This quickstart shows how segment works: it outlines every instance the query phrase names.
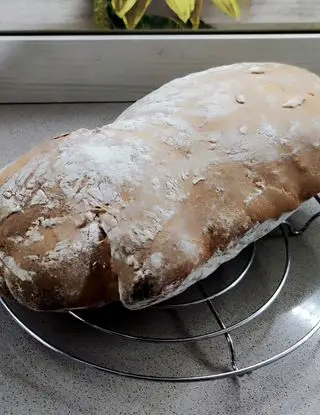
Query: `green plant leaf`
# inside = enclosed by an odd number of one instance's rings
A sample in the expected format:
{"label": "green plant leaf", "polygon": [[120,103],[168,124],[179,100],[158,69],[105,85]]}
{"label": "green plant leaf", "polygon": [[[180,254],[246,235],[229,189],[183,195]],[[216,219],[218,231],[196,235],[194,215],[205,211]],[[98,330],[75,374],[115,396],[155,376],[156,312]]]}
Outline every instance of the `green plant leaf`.
{"label": "green plant leaf", "polygon": [[215,5],[219,8],[226,14],[233,18],[238,19],[240,18],[241,12],[238,0],[211,0],[214,5]]}
{"label": "green plant leaf", "polygon": [[166,3],[173,12],[178,16],[181,21],[185,23],[190,19],[191,15],[195,8],[195,6],[196,0],[165,0]]}
{"label": "green plant leaf", "polygon": [[135,29],[138,24],[144,15],[152,0],[137,0],[135,4],[130,10],[123,18],[125,24],[127,29]]}
{"label": "green plant leaf", "polygon": [[[177,17],[169,17],[154,15],[149,15],[145,13],[146,10],[151,1],[144,4],[145,9],[144,13],[137,24],[133,27],[134,21],[127,20],[127,26],[122,18],[119,17],[113,8],[112,4],[112,0],[94,0],[96,26],[100,28],[106,28],[114,30],[136,29],[139,30],[189,30],[193,28],[205,29],[209,29],[212,27],[201,20],[200,19],[198,27],[191,18],[197,18],[196,15],[190,17],[190,19],[185,23]],[[127,16],[131,19],[134,18],[134,13],[135,13],[134,6],[131,12],[133,16]],[[137,5],[143,6],[143,2]],[[198,13],[195,9],[193,14]],[[136,11],[139,16],[139,10]],[[201,1],[203,0],[196,0],[196,2]]]}
{"label": "green plant leaf", "polygon": [[115,30],[123,30],[125,29],[125,25],[123,21],[115,12],[112,6],[112,0],[107,0],[106,17],[110,27]]}
{"label": "green plant leaf", "polygon": [[124,18],[124,17],[132,8],[137,2],[139,0],[112,0],[112,6],[115,12],[120,18]]}

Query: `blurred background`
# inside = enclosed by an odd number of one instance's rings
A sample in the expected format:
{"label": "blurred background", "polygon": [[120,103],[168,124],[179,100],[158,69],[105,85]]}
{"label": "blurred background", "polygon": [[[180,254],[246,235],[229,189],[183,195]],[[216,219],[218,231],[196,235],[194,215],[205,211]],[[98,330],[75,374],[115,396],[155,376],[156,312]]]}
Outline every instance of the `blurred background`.
{"label": "blurred background", "polygon": [[280,30],[291,31],[318,30],[320,26],[320,2],[315,0],[151,0],[30,0],[1,1],[0,10],[0,31],[5,32],[45,31],[82,32],[117,30],[191,30],[240,31],[261,31]]}

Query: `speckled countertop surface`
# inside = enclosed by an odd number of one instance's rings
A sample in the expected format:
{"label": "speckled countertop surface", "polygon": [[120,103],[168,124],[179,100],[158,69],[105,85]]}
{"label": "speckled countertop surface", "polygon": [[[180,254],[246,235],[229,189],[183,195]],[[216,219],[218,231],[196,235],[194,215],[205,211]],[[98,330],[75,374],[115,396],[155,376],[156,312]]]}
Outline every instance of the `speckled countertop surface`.
{"label": "speckled countertop surface", "polygon": [[[222,415],[227,414],[278,415],[319,414],[320,362],[319,332],[306,344],[283,360],[237,380],[227,379],[213,382],[170,384],[131,380],[100,372],[65,359],[48,350],[32,339],[17,326],[5,311],[0,309],[0,413],[6,415],[39,414],[149,414]],[[90,128],[107,123],[124,108],[126,104],[78,104],[74,105],[50,105],[0,106],[0,168],[20,155],[42,139],[57,135],[81,127]],[[296,332],[306,333],[320,314],[320,285],[319,281],[320,261],[319,257],[320,237],[317,228],[320,223],[315,223],[306,236],[293,244],[293,277],[295,290],[299,292],[299,281],[308,284],[303,290],[303,301],[292,314],[289,302],[297,294],[289,291],[276,307],[284,306],[273,318],[279,324],[277,330],[271,329],[268,320],[265,324],[268,328],[252,350],[253,356],[256,350],[269,352],[271,342],[288,346],[286,339]],[[155,348],[143,360],[147,366],[157,352]],[[306,305],[312,301],[313,309],[308,315]],[[243,297],[243,304],[250,302],[250,295]],[[258,330],[259,325],[253,325],[252,330]],[[186,355],[186,368],[190,364]],[[252,295],[256,296],[260,293],[254,291]],[[164,365],[168,365],[168,360],[164,360]],[[303,215],[307,217],[307,211]]]}

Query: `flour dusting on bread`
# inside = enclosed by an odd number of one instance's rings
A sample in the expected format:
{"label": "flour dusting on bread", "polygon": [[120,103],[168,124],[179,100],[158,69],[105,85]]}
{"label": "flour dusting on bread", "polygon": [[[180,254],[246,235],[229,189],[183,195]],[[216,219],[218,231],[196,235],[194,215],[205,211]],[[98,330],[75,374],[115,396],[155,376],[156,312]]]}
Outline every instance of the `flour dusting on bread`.
{"label": "flour dusting on bread", "polygon": [[135,309],[149,306],[181,292],[200,279],[205,278],[224,262],[234,257],[248,244],[269,232],[306,200],[320,191],[320,79],[308,71],[290,66],[271,63],[241,63],[202,71],[170,82],[130,106],[113,123],[91,131],[82,129],[48,142],[3,170],[0,177],[0,262],[6,271],[1,271],[1,276],[14,297],[33,308],[63,309],[84,307],[120,299],[126,307]]}

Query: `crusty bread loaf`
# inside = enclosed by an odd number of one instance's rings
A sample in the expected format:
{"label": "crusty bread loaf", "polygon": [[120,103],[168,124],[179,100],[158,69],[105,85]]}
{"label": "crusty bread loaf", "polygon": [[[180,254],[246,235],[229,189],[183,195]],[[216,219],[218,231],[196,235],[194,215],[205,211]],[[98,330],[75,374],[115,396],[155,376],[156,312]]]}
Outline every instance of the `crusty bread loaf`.
{"label": "crusty bread loaf", "polygon": [[119,300],[128,308],[142,308],[176,295],[197,281],[206,277],[222,263],[237,255],[245,246],[273,229],[279,222],[320,190],[320,79],[306,70],[274,63],[245,63],[215,68],[174,80],[129,107],[114,123],[93,131],[80,130],[46,142],[5,169],[0,177],[0,295],[11,295],[20,302],[33,309],[56,310],[95,306]]}

